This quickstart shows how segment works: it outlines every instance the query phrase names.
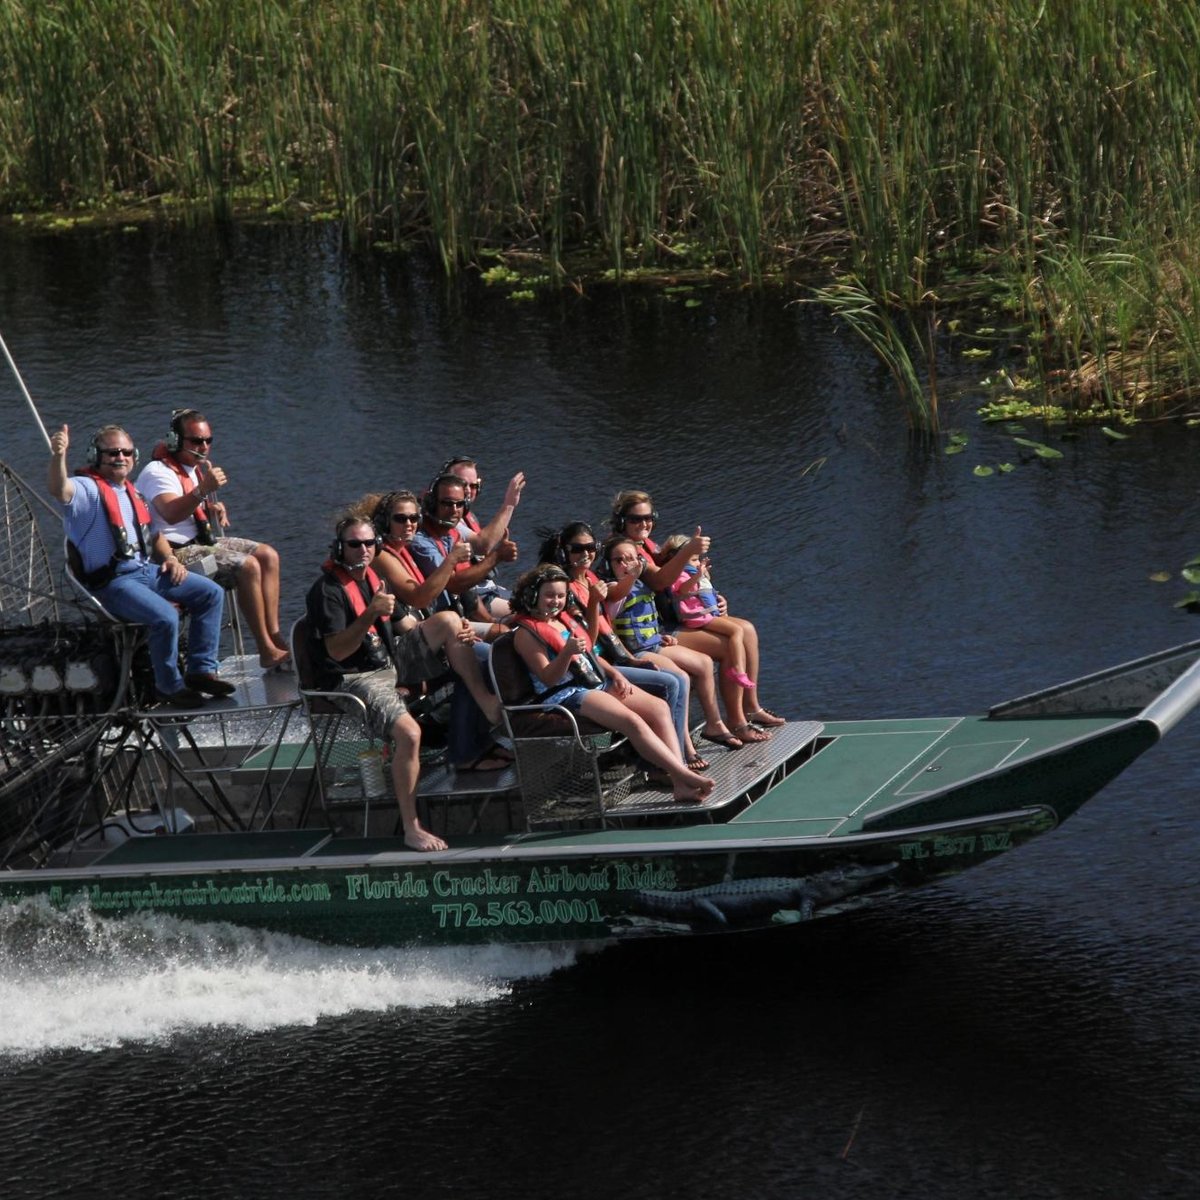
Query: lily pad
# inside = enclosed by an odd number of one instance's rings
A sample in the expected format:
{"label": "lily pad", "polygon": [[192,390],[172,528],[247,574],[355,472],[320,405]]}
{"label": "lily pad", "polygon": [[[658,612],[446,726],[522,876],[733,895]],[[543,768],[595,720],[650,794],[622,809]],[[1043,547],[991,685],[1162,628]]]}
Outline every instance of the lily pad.
{"label": "lily pad", "polygon": [[997,470],[1004,474],[1010,473],[1015,470],[1014,464],[1006,462],[998,464]]}
{"label": "lily pad", "polygon": [[992,475],[995,473],[992,467],[984,465],[977,465],[973,471],[973,475],[977,477],[987,477]]}
{"label": "lily pad", "polygon": [[1200,585],[1200,567],[1187,567],[1180,573],[1187,582]]}
{"label": "lily pad", "polygon": [[1164,571],[1153,572],[1149,577],[1150,582],[1162,583],[1169,582],[1171,578],[1171,573]]}
{"label": "lily pad", "polygon": [[1130,435],[1115,430],[1107,426],[1101,426],[1101,433],[1107,437],[1114,440],[1127,440]]}

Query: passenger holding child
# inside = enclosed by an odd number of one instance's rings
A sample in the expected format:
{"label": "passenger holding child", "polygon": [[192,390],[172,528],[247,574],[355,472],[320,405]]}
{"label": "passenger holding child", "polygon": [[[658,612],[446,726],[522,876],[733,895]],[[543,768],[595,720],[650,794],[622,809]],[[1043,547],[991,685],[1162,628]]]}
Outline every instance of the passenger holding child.
{"label": "passenger holding child", "polygon": [[[722,679],[730,681],[722,689],[728,705],[729,683],[744,691],[746,724],[735,724],[733,732],[745,741],[763,740],[765,736],[756,726],[771,728],[784,725],[787,720],[761,706],[758,698],[759,648],[757,631],[749,620],[729,615],[723,599],[715,592],[707,575],[707,560],[694,553],[689,558],[680,577],[668,585],[681,623],[677,634],[682,644],[702,652],[720,663]],[[672,535],[657,552],[661,565],[673,562],[691,541],[684,535]]]}
{"label": "passenger holding child", "polygon": [[[654,593],[644,580],[647,564],[633,540],[617,535],[604,544],[604,566],[614,581],[608,585],[605,601],[605,611],[617,635],[632,653],[651,653],[665,658],[687,672],[705,718],[702,736],[707,740],[731,750],[741,749],[744,743],[721,719],[713,677],[713,659],[704,653],[681,644],[678,638],[662,631]],[[730,719],[740,725],[745,724],[745,715],[741,705],[742,690],[734,687],[734,706],[726,705]]]}
{"label": "passenger holding child", "polygon": [[519,579],[512,600],[516,623],[515,648],[529,670],[535,689],[544,705],[560,705],[626,737],[645,760],[669,775],[675,800],[699,802],[712,790],[715,782],[691,771],[684,763],[667,704],[627,682],[613,666],[594,654],[592,641],[585,627],[567,612],[569,580],[565,571],[555,564],[543,563]]}
{"label": "passenger holding child", "polygon": [[[700,529],[671,555],[659,560],[659,548],[650,538],[658,517],[650,493],[628,488],[614,498],[611,521],[614,531],[632,541],[644,563],[642,578],[653,592],[666,592],[681,575],[694,555],[706,555],[711,541]],[[761,705],[757,696],[758,658],[758,635],[752,624],[740,618],[732,618],[740,623],[745,650],[743,674],[755,685],[748,688],[723,671],[719,677],[720,690],[734,735],[743,741],[763,742],[770,736],[762,729],[786,724],[785,720]],[[678,633],[680,643],[721,663],[731,651],[730,643],[705,629],[681,627]],[[723,596],[716,595],[720,616],[728,616]]]}
{"label": "passenger holding child", "polygon": [[601,606],[608,595],[608,586],[592,569],[599,548],[590,525],[582,522],[573,522],[545,539],[540,554],[541,561],[559,563],[569,575],[568,610],[585,624],[598,653],[614,665],[629,682],[665,700],[670,709],[677,736],[688,766],[693,770],[706,770],[710,765],[695,748],[689,730],[690,685],[687,673],[664,655],[646,649],[633,656],[615,634]]}

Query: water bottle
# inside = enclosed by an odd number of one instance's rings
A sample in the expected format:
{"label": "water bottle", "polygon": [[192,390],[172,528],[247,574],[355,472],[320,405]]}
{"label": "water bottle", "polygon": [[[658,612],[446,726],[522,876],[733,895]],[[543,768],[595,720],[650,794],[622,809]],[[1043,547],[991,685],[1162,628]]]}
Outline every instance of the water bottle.
{"label": "water bottle", "polygon": [[381,751],[376,748],[361,752],[358,759],[359,775],[364,795],[371,799],[382,798],[387,794],[383,768],[383,759]]}

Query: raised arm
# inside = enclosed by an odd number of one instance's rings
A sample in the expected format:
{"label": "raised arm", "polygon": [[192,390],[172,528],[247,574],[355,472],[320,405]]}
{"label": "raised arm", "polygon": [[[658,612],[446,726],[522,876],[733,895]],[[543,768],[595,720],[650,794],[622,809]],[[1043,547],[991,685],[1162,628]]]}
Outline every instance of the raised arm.
{"label": "raised arm", "polygon": [[197,508],[227,483],[227,477],[221,468],[202,463],[198,469],[196,487],[187,493],[165,489],[152,498],[151,505],[168,524],[176,524],[193,516]]}
{"label": "raised arm", "polygon": [[69,447],[69,427],[65,424],[50,437],[51,458],[49,462],[47,482],[48,490],[53,498],[65,504],[70,503],[75,489],[67,468],[67,454]]}
{"label": "raised arm", "polygon": [[647,562],[642,577],[655,592],[668,589],[680,575],[692,556],[707,554],[711,541],[709,537],[702,534],[701,526],[697,526],[693,537],[687,542],[662,566],[653,566]]}
{"label": "raised arm", "polygon": [[509,482],[505,494],[503,504],[490,521],[476,533],[472,534],[469,540],[476,553],[485,554],[494,549],[506,534],[519,501],[526,481],[523,472],[518,472]]}

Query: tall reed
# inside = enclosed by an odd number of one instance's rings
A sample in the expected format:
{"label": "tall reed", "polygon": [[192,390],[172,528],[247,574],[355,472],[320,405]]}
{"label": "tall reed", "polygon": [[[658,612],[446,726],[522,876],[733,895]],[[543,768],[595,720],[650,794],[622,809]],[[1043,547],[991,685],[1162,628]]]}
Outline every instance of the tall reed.
{"label": "tall reed", "polygon": [[[986,6],[952,0],[722,0],[699,5],[660,0],[338,0],[0,0],[0,210],[111,199],[176,197],[197,212],[225,219],[244,200],[295,207],[336,204],[351,238],[426,239],[451,271],[493,246],[538,249],[556,271],[576,249],[598,249],[615,269],[708,262],[746,280],[797,267],[824,282],[848,273],[898,329],[927,330],[932,309],[953,300],[964,271],[993,276],[1012,294],[1044,297],[1026,309],[1037,330],[1062,329],[1066,311],[1096,308],[1071,289],[1117,289],[1120,354],[1148,353],[1152,367],[1186,355],[1193,291],[1176,289],[1177,318],[1129,299],[1109,268],[1112,254],[1135,254],[1144,270],[1165,271],[1173,254],[1189,260],[1200,202],[1200,95],[1193,58],[1200,36],[1200,7],[1171,0],[998,1]],[[1063,352],[1108,361],[1114,348],[1107,318],[1061,339]],[[1110,372],[1100,389],[1113,401],[1128,395]]]}

